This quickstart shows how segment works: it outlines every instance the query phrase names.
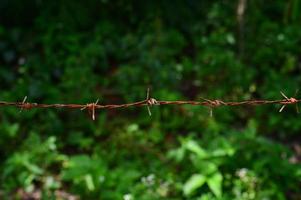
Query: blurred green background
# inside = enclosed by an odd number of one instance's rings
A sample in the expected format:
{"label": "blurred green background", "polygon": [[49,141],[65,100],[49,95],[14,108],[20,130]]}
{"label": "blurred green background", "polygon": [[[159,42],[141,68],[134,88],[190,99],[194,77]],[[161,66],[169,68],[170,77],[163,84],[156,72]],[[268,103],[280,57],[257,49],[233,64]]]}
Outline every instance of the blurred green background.
{"label": "blurred green background", "polygon": [[[22,101],[26,95],[29,102],[50,103],[89,103],[99,99],[100,104],[133,102],[145,99],[147,87],[152,87],[151,96],[159,100],[201,100],[201,97],[229,101],[237,101],[251,99],[282,99],[281,90],[290,98],[301,85],[301,2],[297,0],[173,0],[131,1],[88,0],[82,1],[60,0],[0,0],[0,101]],[[215,109],[211,118],[207,108],[191,106],[158,106],[152,108],[152,117],[149,118],[146,107],[97,111],[96,120],[92,121],[87,111],[55,109],[36,109],[20,112],[17,108],[0,107],[0,199],[96,199],[149,200],[164,199],[177,200],[181,199],[202,200],[252,200],[301,199],[301,153],[300,138],[301,122],[294,106],[287,106],[283,112],[279,113],[280,106],[267,105],[258,107],[247,106]]]}

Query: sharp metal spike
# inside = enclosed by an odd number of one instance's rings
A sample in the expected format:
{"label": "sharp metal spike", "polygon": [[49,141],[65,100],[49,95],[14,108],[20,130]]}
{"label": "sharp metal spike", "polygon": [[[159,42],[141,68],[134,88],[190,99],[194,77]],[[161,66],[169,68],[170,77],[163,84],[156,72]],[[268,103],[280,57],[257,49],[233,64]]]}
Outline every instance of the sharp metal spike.
{"label": "sharp metal spike", "polygon": [[280,108],[279,112],[283,112],[282,111],[285,107],[285,105],[284,105]]}
{"label": "sharp metal spike", "polygon": [[150,89],[151,88],[147,88],[147,92],[146,99],[148,100],[149,99]]}
{"label": "sharp metal spike", "polygon": [[[26,101],[27,99],[27,96],[25,96],[22,102],[23,105]],[[24,108],[22,106],[19,112],[20,114],[22,112]]]}
{"label": "sharp metal spike", "polygon": [[149,116],[152,116],[152,114],[149,106],[147,106]]}
{"label": "sharp metal spike", "polygon": [[281,91],[280,90],[281,95],[286,99],[289,100],[289,98]]}

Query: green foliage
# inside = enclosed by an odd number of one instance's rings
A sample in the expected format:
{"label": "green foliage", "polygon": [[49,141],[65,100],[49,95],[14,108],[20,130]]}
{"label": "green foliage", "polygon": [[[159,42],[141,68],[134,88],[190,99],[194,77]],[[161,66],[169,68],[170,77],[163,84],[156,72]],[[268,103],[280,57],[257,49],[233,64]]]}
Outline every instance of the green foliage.
{"label": "green foliage", "polygon": [[[151,96],[157,99],[168,100],[186,99],[197,100],[204,98],[230,100],[257,99],[281,99],[280,90],[288,96],[293,96],[300,83],[301,5],[298,0],[259,0],[247,1],[246,8],[242,21],[238,20],[237,11],[238,1],[201,1],[197,0],[151,1],[131,1],[117,0],[113,2],[104,0],[73,1],[69,0],[37,1],[10,0],[0,2],[0,100],[21,101],[27,95],[29,102],[54,103],[89,103],[99,99],[100,104],[129,102],[145,99],[147,87],[152,86]],[[274,106],[215,108],[211,119],[206,108],[191,106],[174,107],[170,106],[153,107],[151,119],[146,108],[131,108],[124,110],[99,110],[93,122],[85,111],[73,110],[24,110],[20,112],[13,108],[0,108],[0,159],[0,199],[24,199],[39,195],[40,199],[67,199],[71,197],[82,199],[116,199],[133,200],[180,199],[203,200],[301,199],[300,182],[301,176],[299,135],[301,124],[293,106],[288,105],[280,115]]]}

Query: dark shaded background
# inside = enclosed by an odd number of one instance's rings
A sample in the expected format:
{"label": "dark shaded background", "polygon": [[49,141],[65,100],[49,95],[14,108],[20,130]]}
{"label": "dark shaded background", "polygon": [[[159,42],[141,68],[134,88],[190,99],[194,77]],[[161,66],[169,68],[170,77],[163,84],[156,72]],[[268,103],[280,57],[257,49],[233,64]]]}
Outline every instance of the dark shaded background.
{"label": "dark shaded background", "polygon": [[[280,90],[288,96],[293,96],[300,83],[301,57],[301,3],[297,0],[234,0],[212,1],[188,0],[160,1],[90,0],[82,1],[60,0],[0,0],[0,99],[6,101],[21,101],[27,95],[30,102],[51,103],[84,103],[93,102],[99,98],[101,104],[130,102],[145,99],[147,86],[152,88],[151,96],[161,100],[198,100],[202,97],[230,101],[250,99],[281,99]],[[214,117],[209,117],[208,108],[185,106],[162,106],[152,108],[152,117],[148,116],[146,108],[133,108],[98,112],[96,121],[92,121],[87,112],[76,110],[36,109],[20,113],[16,108],[0,108],[0,152],[1,164],[0,199],[122,199],[126,200],[171,199],[195,199],[199,200],[224,199],[301,199],[301,173],[300,118],[294,106],[287,106],[282,113],[278,113],[279,107],[271,105],[257,107],[218,108],[214,110]]]}

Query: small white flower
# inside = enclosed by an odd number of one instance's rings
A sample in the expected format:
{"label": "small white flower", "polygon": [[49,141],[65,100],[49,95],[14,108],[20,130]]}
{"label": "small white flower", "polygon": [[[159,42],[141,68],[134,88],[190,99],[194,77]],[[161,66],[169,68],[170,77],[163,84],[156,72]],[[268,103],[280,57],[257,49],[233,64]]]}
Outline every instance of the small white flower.
{"label": "small white flower", "polygon": [[105,177],[103,176],[99,176],[98,179],[99,177],[99,182],[104,182],[105,181]]}
{"label": "small white flower", "polygon": [[155,175],[154,174],[150,174],[150,175],[146,177],[146,178],[149,183],[153,183],[155,178]]}
{"label": "small white flower", "polygon": [[243,168],[241,169],[239,169],[236,173],[238,177],[242,178],[246,177],[248,170],[249,169]]}
{"label": "small white flower", "polygon": [[130,194],[126,194],[123,196],[123,200],[133,200],[133,196]]}
{"label": "small white flower", "polygon": [[142,177],[141,180],[142,183],[148,186],[154,185],[155,181],[155,175],[153,174],[151,174],[145,177]]}

